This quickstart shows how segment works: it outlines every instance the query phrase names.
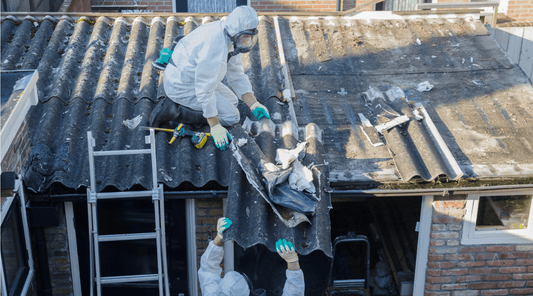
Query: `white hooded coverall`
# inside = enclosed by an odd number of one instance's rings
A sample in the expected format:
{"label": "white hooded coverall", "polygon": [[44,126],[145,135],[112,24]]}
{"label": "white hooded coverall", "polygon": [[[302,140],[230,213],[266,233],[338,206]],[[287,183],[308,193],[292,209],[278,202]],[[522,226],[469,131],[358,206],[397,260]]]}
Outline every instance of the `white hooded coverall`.
{"label": "white hooded coverall", "polygon": [[[223,247],[215,245],[213,241],[210,241],[207,249],[201,258],[200,268],[198,271],[198,275],[203,296],[247,296],[249,292],[248,286],[242,275],[236,272],[229,272],[221,279],[222,268],[219,266],[223,258],[224,251]],[[303,271],[301,269],[296,271],[286,270],[286,275],[287,279],[284,286],[282,296],[303,296],[305,288]]]}
{"label": "white hooded coverall", "polygon": [[[225,28],[232,37],[243,30],[256,28],[259,22],[255,10],[248,6],[238,6],[225,20],[208,23],[197,28],[183,38],[174,49],[171,60],[164,73],[164,87],[167,97],[176,103],[187,107],[193,110],[202,111],[205,118],[215,117],[217,114],[222,125],[227,126],[238,123],[240,116],[237,108],[238,100],[245,93],[253,93],[251,84],[242,67],[242,54],[233,57],[227,62],[228,52],[233,50],[233,44],[229,37],[223,32]],[[226,75],[227,81],[237,96],[221,82]]]}

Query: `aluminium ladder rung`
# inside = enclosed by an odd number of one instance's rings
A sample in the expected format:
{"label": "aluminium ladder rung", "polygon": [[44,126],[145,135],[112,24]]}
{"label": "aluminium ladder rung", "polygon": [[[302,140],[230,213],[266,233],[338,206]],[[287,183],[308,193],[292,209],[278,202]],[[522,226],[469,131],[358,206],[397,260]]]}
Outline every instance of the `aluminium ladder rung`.
{"label": "aluminium ladder rung", "polygon": [[99,199],[113,199],[125,198],[144,197],[152,196],[154,191],[148,190],[144,190],[146,191],[136,191],[116,192],[112,192],[96,193],[96,198]]}
{"label": "aluminium ladder rung", "polygon": [[160,278],[158,274],[145,274],[143,275],[119,276],[101,277],[100,282],[101,280],[101,284],[123,283],[134,282],[156,281]]}
{"label": "aluminium ladder rung", "polygon": [[121,241],[138,240],[152,239],[156,239],[156,233],[154,232],[151,232],[147,233],[137,233],[123,234],[103,235],[99,235],[98,237],[98,241],[101,242]]}
{"label": "aluminium ladder rung", "polygon": [[333,286],[336,288],[364,288],[365,280],[366,279],[352,279],[348,280],[334,280],[333,282]]}
{"label": "aluminium ladder rung", "polygon": [[132,150],[120,150],[100,151],[94,151],[93,154],[95,156],[105,156],[120,155],[124,155],[143,154],[151,154],[151,149],[136,149]]}

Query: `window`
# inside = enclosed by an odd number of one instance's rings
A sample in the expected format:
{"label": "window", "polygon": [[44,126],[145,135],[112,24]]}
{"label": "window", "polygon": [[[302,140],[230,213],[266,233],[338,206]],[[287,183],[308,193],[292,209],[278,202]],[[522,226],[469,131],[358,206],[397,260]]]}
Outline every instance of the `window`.
{"label": "window", "polygon": [[[2,295],[26,295],[30,283],[33,275],[33,264],[29,240],[29,234],[23,198],[18,194],[7,197],[2,205],[1,214],[1,248],[0,257],[2,272]],[[21,182],[17,179],[17,187],[20,188],[19,193],[22,189]]]}
{"label": "window", "polygon": [[532,220],[533,216],[532,205],[532,193],[517,193],[519,192],[505,195],[492,193],[488,194],[475,194],[467,196],[466,212],[463,231],[462,244],[497,244],[520,243],[533,243],[533,230]]}

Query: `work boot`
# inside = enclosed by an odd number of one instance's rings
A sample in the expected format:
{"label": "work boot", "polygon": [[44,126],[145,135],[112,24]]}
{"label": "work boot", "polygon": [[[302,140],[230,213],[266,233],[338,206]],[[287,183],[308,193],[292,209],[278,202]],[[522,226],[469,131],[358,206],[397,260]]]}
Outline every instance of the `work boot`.
{"label": "work boot", "polygon": [[174,121],[178,122],[178,120],[180,113],[180,106],[171,100],[167,97],[163,97],[158,103],[156,107],[152,111],[149,122],[150,126],[158,128],[163,124],[170,121]]}
{"label": "work boot", "polygon": [[150,119],[150,127],[159,127],[164,124],[172,122],[176,122],[192,124],[199,125],[204,125],[208,124],[207,119],[203,115],[202,111],[193,110],[187,107],[178,104],[174,102],[167,97],[163,97],[159,102],[152,112]]}

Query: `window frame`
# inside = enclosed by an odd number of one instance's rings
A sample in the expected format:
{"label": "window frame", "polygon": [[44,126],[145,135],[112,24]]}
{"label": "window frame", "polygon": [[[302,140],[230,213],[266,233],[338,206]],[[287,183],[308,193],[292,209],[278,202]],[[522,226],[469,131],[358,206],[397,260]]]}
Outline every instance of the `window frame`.
{"label": "window frame", "polygon": [[513,192],[498,193],[468,194],[466,201],[466,210],[463,225],[463,230],[461,244],[467,245],[480,244],[529,244],[533,243],[533,201],[531,202],[529,218],[528,219],[528,227],[524,229],[488,230],[484,231],[475,231],[479,206],[479,201],[481,196],[497,196],[520,195],[533,195],[533,191],[515,191]]}
{"label": "window frame", "polygon": [[[27,293],[34,275],[34,267],[31,246],[27,216],[26,214],[25,199],[22,182],[20,179],[16,179],[14,194],[6,198],[0,210],[0,228],[4,223],[5,219],[11,211],[19,210],[20,212],[22,223],[22,235],[24,238],[27,255],[27,259],[29,270],[23,285],[20,295],[25,296]],[[4,264],[1,250],[0,252],[0,279],[2,282],[2,295],[8,295],[4,270]],[[18,205],[15,201],[18,201]]]}

